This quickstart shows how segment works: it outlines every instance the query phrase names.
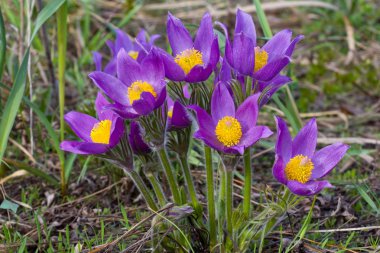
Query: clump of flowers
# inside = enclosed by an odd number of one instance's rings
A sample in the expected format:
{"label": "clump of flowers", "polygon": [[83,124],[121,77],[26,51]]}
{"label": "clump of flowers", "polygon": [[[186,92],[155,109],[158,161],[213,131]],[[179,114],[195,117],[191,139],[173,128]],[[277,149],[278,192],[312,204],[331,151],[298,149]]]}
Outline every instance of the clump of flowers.
{"label": "clump of flowers", "polygon": [[[94,52],[95,71],[88,74],[94,85],[100,89],[95,104],[97,118],[77,112],[69,112],[64,118],[81,141],[63,141],[60,146],[65,151],[85,155],[96,155],[122,168],[133,180],[150,209],[156,211],[166,206],[170,202],[174,202],[175,208],[170,211],[175,221],[188,222],[212,251],[219,247],[228,251],[244,245],[237,250],[244,251],[246,243],[239,244],[239,235],[246,231],[247,240],[257,240],[256,234],[267,233],[270,229],[258,228],[254,234],[250,221],[255,219],[251,206],[251,174],[252,168],[251,149],[259,140],[268,138],[273,134],[269,126],[258,124],[261,109],[281,87],[289,83],[291,79],[280,73],[291,61],[296,45],[304,36],[298,35],[292,41],[292,31],[286,29],[276,34],[262,46],[258,45],[255,27],[251,16],[238,9],[232,41],[228,36],[227,28],[222,24],[214,27],[210,13],[204,14],[194,38],[179,19],[169,13],[167,23],[167,35],[172,51],[168,52],[153,45],[159,35],[153,35],[148,40],[145,31],[141,31],[134,40],[120,30],[116,30],[116,40],[106,42],[110,50],[109,62],[103,67],[101,53]],[[340,161],[348,149],[348,145],[337,143],[316,151],[317,139],[317,125],[315,119],[310,120],[293,139],[283,119],[276,116],[277,132],[273,176],[287,188],[278,189],[278,205],[282,205],[284,199],[279,195],[289,196],[288,189],[298,197],[314,195],[333,185],[323,179]],[[189,150],[202,153],[200,147],[203,142],[204,163],[207,185],[207,213],[199,199],[200,189],[196,190],[189,164]],[[245,179],[243,207],[235,208],[233,198],[233,174],[241,157],[244,157]],[[162,247],[175,247],[170,241],[160,240]],[[218,35],[220,41],[225,39],[225,50],[219,48]],[[219,160],[220,169],[216,177],[215,159]],[[168,183],[171,194],[165,194],[166,182]],[[224,32],[217,35],[215,30],[221,27]],[[264,211],[256,217],[268,218]],[[238,223],[236,216],[247,221]],[[182,237],[178,234],[173,234],[179,241]],[[178,184],[183,178],[186,185]],[[156,229],[167,229],[166,225]],[[147,180],[142,179],[140,173],[144,175]],[[198,231],[207,231],[206,235]],[[271,227],[277,222],[271,222]]]}

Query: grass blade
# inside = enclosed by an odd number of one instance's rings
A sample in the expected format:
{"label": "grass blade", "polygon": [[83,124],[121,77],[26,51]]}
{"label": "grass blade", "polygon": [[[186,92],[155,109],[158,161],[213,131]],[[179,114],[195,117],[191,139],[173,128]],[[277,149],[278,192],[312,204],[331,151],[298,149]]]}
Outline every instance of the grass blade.
{"label": "grass blade", "polygon": [[6,42],[6,38],[5,34],[6,34],[3,17],[2,15],[1,6],[0,8],[0,81],[2,78],[2,76],[5,63]]}
{"label": "grass blade", "polygon": [[4,158],[4,163],[5,163],[18,169],[27,171],[32,174],[43,179],[52,185],[57,186],[59,185],[59,182],[53,177],[39,169],[32,167],[27,164],[9,159]]}
{"label": "grass blade", "polygon": [[25,88],[27,69],[28,62],[29,58],[29,47],[26,52],[21,65],[16,76],[15,81],[13,85],[5,106],[3,112],[0,123],[0,163],[1,163],[5,150],[7,146],[8,139],[14,123],[18,110],[22,100]]}
{"label": "grass blade", "polygon": [[52,0],[44,7],[38,15],[36,19],[35,26],[29,43],[31,44],[38,31],[41,27],[47,20],[49,18],[56,13],[59,8],[67,1],[65,0]]}
{"label": "grass blade", "polygon": [[[65,124],[64,119],[65,92],[65,74],[66,60],[67,38],[67,0],[60,8],[57,13],[57,27],[58,31],[57,35],[58,57],[58,70],[59,92],[59,101],[60,123],[60,138],[62,142],[64,139],[64,133],[65,129],[64,128]],[[65,164],[64,160],[61,160],[61,186],[62,194],[65,195],[66,189],[66,179]]]}

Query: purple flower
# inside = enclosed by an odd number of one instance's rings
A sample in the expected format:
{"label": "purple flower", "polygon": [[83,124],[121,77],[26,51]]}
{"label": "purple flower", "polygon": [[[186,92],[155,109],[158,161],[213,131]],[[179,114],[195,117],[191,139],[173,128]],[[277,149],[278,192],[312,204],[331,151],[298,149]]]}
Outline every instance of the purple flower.
{"label": "purple flower", "polygon": [[239,107],[236,111],[233,99],[224,84],[220,82],[217,85],[213,93],[211,101],[211,116],[203,109],[195,105],[191,106],[190,108],[195,110],[197,115],[197,120],[199,128],[194,137],[203,141],[209,146],[224,153],[237,154],[243,154],[245,148],[249,147],[262,138],[269,137],[272,133],[268,127],[264,126],[256,126],[258,115],[258,106],[257,102],[259,94],[253,95],[247,98]]}
{"label": "purple flower", "polygon": [[263,106],[270,100],[274,93],[287,83],[291,82],[291,80],[288,76],[278,75],[271,80],[272,81],[266,82],[259,82],[259,90],[261,93],[260,102],[259,100],[259,105],[260,109]]}
{"label": "purple flower", "polygon": [[280,117],[276,117],[277,129],[277,142],[275,147],[276,159],[273,168],[273,175],[279,182],[287,186],[294,194],[306,196],[315,195],[325,188],[329,188],[333,186],[327,181],[323,180],[318,180],[329,173],[337,164],[342,159],[349,147],[348,145],[340,143],[335,143],[315,152],[317,141],[317,125],[315,119],[310,120],[300,131],[293,140],[285,123]]}
{"label": "purple flower", "polygon": [[191,121],[188,114],[187,110],[179,101],[175,101],[175,103],[168,95],[167,100],[168,111],[167,114],[167,125],[168,129],[177,128],[185,128],[191,125]]}
{"label": "purple flower", "polygon": [[246,76],[251,76],[255,79],[260,81],[267,82],[279,74],[280,71],[289,64],[291,56],[297,43],[303,38],[303,35],[299,35],[293,40],[291,40],[292,35],[292,31],[287,29],[279,32],[272,38],[261,48],[256,45],[256,33],[254,24],[251,16],[248,14],[238,9],[236,19],[235,30],[233,44],[229,41],[227,32],[225,27],[224,27],[227,39],[226,42],[225,56],[228,62],[231,66],[238,74]]}
{"label": "purple flower", "polygon": [[[115,41],[108,40],[106,43],[111,53],[111,59],[106,65],[103,71],[106,73],[113,75],[116,75],[116,65],[118,52],[123,48],[134,60],[140,61],[146,56],[146,52],[150,50],[154,44],[155,40],[159,38],[160,36],[156,34],[152,35],[149,41],[147,41],[146,34],[145,30],[141,29],[137,36],[135,41],[131,40],[129,36],[120,29],[115,29],[116,37]],[[97,71],[102,71],[102,55],[98,52],[93,52],[93,60]]]}
{"label": "purple flower", "polygon": [[137,122],[133,121],[132,121],[130,125],[129,142],[130,145],[134,154],[139,155],[144,155],[149,153],[152,151],[150,147],[145,143],[142,137],[141,132],[140,126]]}
{"label": "purple flower", "polygon": [[82,141],[64,141],[59,145],[62,150],[74,153],[87,155],[92,154],[99,154],[104,153],[119,143],[120,140],[124,133],[124,124],[123,120],[110,110],[104,110],[104,107],[108,105],[109,103],[100,92],[98,95],[95,104],[96,111],[98,115],[98,119],[83,113],[72,111],[65,115],[65,120],[78,137],[82,139]]}
{"label": "purple flower", "polygon": [[212,20],[210,14],[206,13],[202,19],[194,41],[194,43],[189,32],[184,26],[181,21],[169,13],[168,15],[167,28],[168,38],[173,52],[173,56],[170,55],[163,50],[160,51],[162,55],[165,68],[165,72],[168,79],[175,81],[186,81],[191,83],[205,81],[211,74],[219,60],[219,49],[217,36],[213,32]]}
{"label": "purple flower", "polygon": [[146,115],[161,106],[165,100],[166,96],[166,87],[164,67],[160,57],[153,48],[146,57],[140,62],[136,61],[122,48],[117,55],[117,78],[109,74],[98,71],[92,72],[89,76],[97,86],[115,102],[114,106],[109,104],[108,108],[112,108],[116,112],[123,118],[136,118],[142,115]]}

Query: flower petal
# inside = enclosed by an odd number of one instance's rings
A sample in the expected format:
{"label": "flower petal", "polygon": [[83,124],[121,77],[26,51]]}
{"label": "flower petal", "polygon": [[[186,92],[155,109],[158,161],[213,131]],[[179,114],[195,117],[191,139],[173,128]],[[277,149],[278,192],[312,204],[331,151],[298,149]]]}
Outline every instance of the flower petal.
{"label": "flower petal", "polygon": [[254,45],[252,39],[242,33],[238,33],[240,34],[235,34],[232,49],[232,51],[228,41],[226,47],[226,57],[228,62],[239,74],[244,75],[252,75],[254,68],[255,56],[254,49]]}
{"label": "flower petal", "polygon": [[144,73],[143,79],[141,80],[144,80],[151,84],[158,83],[160,83],[165,77],[165,71],[163,63],[158,53],[154,49],[149,52],[149,53],[142,61],[140,65],[142,68],[140,71]]}
{"label": "flower petal", "polygon": [[194,110],[196,113],[196,118],[198,125],[200,131],[205,132],[209,135],[213,135],[216,139],[215,134],[215,128],[216,126],[213,121],[209,114],[203,109],[200,107],[196,105],[191,105],[187,108]]}
{"label": "flower petal", "polygon": [[102,56],[99,52],[95,51],[93,52],[92,53],[93,57],[93,61],[95,65],[96,71],[102,71]]}
{"label": "flower petal", "polygon": [[316,146],[317,142],[317,135],[318,133],[316,120],[313,118],[304,126],[296,136],[293,141],[292,148],[292,157],[296,156],[297,155],[304,155],[310,158],[312,158],[315,151]]}
{"label": "flower petal", "polygon": [[140,155],[146,154],[152,151],[150,147],[145,143],[142,137],[141,132],[140,126],[137,122],[133,121],[132,121],[130,125],[130,132],[128,136],[129,142],[132,149],[133,153]]}
{"label": "flower petal", "polygon": [[301,183],[297,181],[290,180],[287,182],[287,186],[290,190],[292,192],[297,195],[305,196],[309,196],[317,194],[325,188],[332,188],[333,186],[327,181],[310,181],[304,184]]}
{"label": "flower petal", "polygon": [[170,121],[171,126],[178,128],[183,128],[187,127],[191,125],[191,121],[189,117],[188,113],[186,109],[182,104],[177,101],[175,101],[173,107],[173,112],[172,117]]}
{"label": "flower petal", "polygon": [[288,180],[287,179],[285,174],[285,170],[286,164],[283,160],[281,156],[277,155],[276,154],[276,159],[272,169],[272,173],[276,180],[280,182],[281,183],[286,185]]}
{"label": "flower petal", "polygon": [[208,65],[205,69],[203,66],[199,65],[195,66],[191,69],[191,70],[186,76],[185,81],[191,83],[202,82],[207,80],[212,73],[213,69],[214,68],[210,65]]}
{"label": "flower petal", "polygon": [[246,131],[252,127],[254,127],[256,124],[259,112],[258,109],[258,99],[260,95],[261,94],[256,94],[248,97],[238,108],[236,112],[236,118],[242,125],[243,132]]}
{"label": "flower petal", "polygon": [[201,20],[200,25],[195,38],[194,44],[194,48],[202,52],[202,57],[204,62],[206,58],[207,60],[206,65],[208,62],[210,57],[211,47],[213,43],[214,39],[214,35],[212,21],[211,15],[209,13],[205,13]]}
{"label": "flower petal", "polygon": [[193,47],[193,42],[190,34],[183,24],[179,19],[175,17],[169,12],[168,16],[167,25],[167,33],[169,41],[170,44],[174,55],[180,54],[183,50],[189,49]]}
{"label": "flower petal", "polygon": [[290,62],[290,58],[288,56],[284,56],[272,61],[267,64],[261,69],[255,73],[254,73],[253,77],[258,80],[266,82],[271,80],[280,73],[280,71],[286,67],[289,63]]}
{"label": "flower petal", "polygon": [[272,135],[274,133],[266,126],[253,126],[255,127],[251,127],[247,132],[243,133],[243,135],[238,146],[242,146],[245,148],[247,148],[251,146],[261,139],[264,138],[266,138]]}
{"label": "flower petal", "polygon": [[132,106],[133,108],[138,114],[143,115],[147,115],[153,111],[155,106],[155,99],[153,95],[151,93],[147,92],[143,92],[141,95],[139,100],[134,101]]}
{"label": "flower petal", "polygon": [[292,33],[293,32],[289,29],[285,29],[275,34],[263,47],[263,48],[268,54],[268,62],[272,61],[274,58],[283,55],[289,46],[291,41]]}
{"label": "flower petal", "polygon": [[186,75],[185,74],[181,67],[175,62],[173,57],[167,53],[162,50],[159,50],[164,66],[165,70],[165,76],[169,79],[173,81],[182,81],[184,80]]}
{"label": "flower petal", "polygon": [[116,102],[121,103],[119,104],[129,105],[129,101],[127,96],[128,92],[128,90],[127,86],[114,76],[98,71],[96,71],[91,73],[90,72],[89,76],[97,87],[101,89],[106,95]]}
{"label": "flower petal", "polygon": [[266,104],[270,100],[274,93],[278,90],[284,85],[292,81],[289,77],[281,75],[279,75],[275,77],[269,82],[265,82],[259,83],[261,94],[259,100],[259,106],[260,108]]}
{"label": "flower petal", "polygon": [[103,144],[86,142],[72,141],[62,141],[60,145],[60,149],[69,152],[77,154],[85,155],[100,154],[105,153],[109,149],[108,145]]}
{"label": "flower petal", "polygon": [[114,104],[110,104],[106,106],[105,105],[105,109],[109,109],[115,112],[116,114],[125,119],[134,119],[140,116],[139,115],[135,110],[134,110],[132,106],[126,106],[116,103]]}
{"label": "flower petal", "polygon": [[337,143],[330,145],[323,148],[315,153],[312,159],[312,161],[314,165],[314,170],[313,168],[311,179],[316,179],[321,178],[328,174],[339,162],[344,156],[349,147],[348,145],[341,143]]}
{"label": "flower petal", "polygon": [[285,53],[287,56],[291,57],[292,55],[296,44],[304,38],[304,36],[302,35],[297,35],[295,39],[291,42]]}
{"label": "flower petal", "polygon": [[206,131],[201,129],[200,129],[194,133],[194,138],[196,138],[202,140],[205,144],[214,149],[219,151],[223,151],[224,150],[224,146],[218,141],[215,135],[211,132]]}
{"label": "flower petal", "polygon": [[212,118],[215,124],[221,119],[226,116],[230,116],[235,117],[235,107],[233,99],[224,83],[220,82],[216,85],[214,92],[213,90],[213,92],[211,100],[211,112]]}
{"label": "flower petal", "polygon": [[256,33],[254,23],[252,18],[251,15],[239,9],[237,10],[236,19],[235,30],[235,34],[239,33],[243,33],[250,38],[254,42],[253,47],[255,47],[256,43]]}
{"label": "flower petal", "polygon": [[121,30],[120,29],[116,29],[115,49],[116,53],[120,52],[119,51],[119,50],[124,49],[127,51],[129,51],[133,49],[133,45],[131,40],[128,35]]}
{"label": "flower petal", "polygon": [[117,116],[116,115],[112,121],[112,126],[110,138],[109,143],[109,147],[111,148],[118,144],[119,143],[121,138],[123,137],[125,128],[124,121],[119,117]]}
{"label": "flower petal", "polygon": [[275,118],[277,129],[277,139],[275,147],[275,151],[276,155],[278,155],[282,157],[284,164],[285,164],[289,161],[292,156],[292,139],[290,133],[288,129],[285,121],[280,117],[276,116]]}
{"label": "flower petal", "polygon": [[92,142],[90,135],[91,131],[96,123],[100,122],[99,121],[93,117],[79,112],[73,111],[70,112],[66,114],[65,114],[64,118],[66,122],[78,137],[85,141],[90,142]]}
{"label": "flower petal", "polygon": [[122,49],[118,52],[117,57],[117,76],[125,85],[129,87],[132,83],[138,80],[142,80],[143,74],[140,68],[140,66],[138,62],[128,55],[128,53],[123,49]]}
{"label": "flower petal", "polygon": [[99,120],[110,119],[113,117],[114,113],[112,110],[105,108],[106,106],[110,104],[108,100],[105,98],[101,92],[98,92],[97,97],[95,101],[95,108]]}

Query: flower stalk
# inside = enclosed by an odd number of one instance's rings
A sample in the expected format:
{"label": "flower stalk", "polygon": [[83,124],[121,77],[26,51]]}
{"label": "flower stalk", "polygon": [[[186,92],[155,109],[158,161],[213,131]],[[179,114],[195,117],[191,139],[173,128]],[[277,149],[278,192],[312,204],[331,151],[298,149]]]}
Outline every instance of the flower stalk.
{"label": "flower stalk", "polygon": [[249,218],[251,205],[250,199],[251,201],[251,196],[252,176],[252,172],[251,153],[251,148],[249,147],[245,149],[244,156],[244,179],[245,177],[244,183],[244,187],[243,212],[247,218],[248,216]]}
{"label": "flower stalk", "polygon": [[197,210],[200,206],[196,195],[196,191],[194,185],[191,174],[188,164],[187,159],[187,155],[185,154],[183,155],[178,155],[179,157],[179,159],[182,169],[188,188],[190,197],[194,208],[195,209]]}
{"label": "flower stalk", "polygon": [[150,183],[153,188],[155,194],[161,207],[166,206],[164,205],[168,202],[167,201],[163,192],[162,187],[161,187],[159,182],[155,175],[153,173],[149,173],[148,172],[147,177]]}
{"label": "flower stalk", "polygon": [[209,222],[210,244],[210,248],[213,248],[216,244],[217,239],[216,228],[215,204],[214,195],[214,175],[212,161],[212,155],[211,148],[205,145],[204,150],[206,169],[207,191],[207,196],[208,218]]}
{"label": "flower stalk", "polygon": [[149,207],[150,208],[155,211],[156,211],[159,209],[151,195],[146,185],[143,181],[139,174],[134,170],[132,170],[128,172],[128,173],[131,178],[142,195],[146,202]]}
{"label": "flower stalk", "polygon": [[181,204],[181,199],[178,185],[175,177],[173,173],[171,165],[167,155],[166,149],[165,148],[161,148],[157,151],[160,161],[160,162],[165,172],[173,197],[174,202],[177,204]]}

